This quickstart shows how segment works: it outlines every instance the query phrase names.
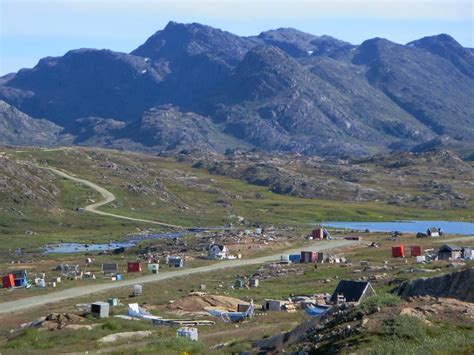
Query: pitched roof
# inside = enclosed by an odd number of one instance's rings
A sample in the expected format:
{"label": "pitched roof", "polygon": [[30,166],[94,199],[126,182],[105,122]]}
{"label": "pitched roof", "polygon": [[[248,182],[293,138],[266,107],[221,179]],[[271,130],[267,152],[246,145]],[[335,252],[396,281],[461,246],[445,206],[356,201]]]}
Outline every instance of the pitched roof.
{"label": "pitched roof", "polygon": [[364,294],[366,290],[370,285],[370,283],[363,281],[359,281],[341,280],[337,286],[330,300],[333,302],[336,302],[338,294],[343,294],[347,302],[359,302],[361,298]]}
{"label": "pitched roof", "polygon": [[439,233],[439,232],[438,228],[434,227],[430,227],[429,229],[428,227],[428,231],[432,232]]}
{"label": "pitched roof", "polygon": [[219,250],[223,251],[225,247],[225,245],[216,244],[212,244],[209,248],[210,249],[214,247],[215,246],[216,246],[220,249]]}
{"label": "pitched roof", "polygon": [[457,246],[446,244],[442,246],[439,249],[439,251],[443,251],[445,249],[449,251],[461,251],[462,248]]}

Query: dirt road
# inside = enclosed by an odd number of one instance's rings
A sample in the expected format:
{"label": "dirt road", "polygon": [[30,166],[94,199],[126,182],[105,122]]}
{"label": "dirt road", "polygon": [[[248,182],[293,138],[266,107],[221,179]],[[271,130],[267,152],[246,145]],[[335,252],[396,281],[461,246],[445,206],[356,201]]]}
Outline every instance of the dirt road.
{"label": "dirt road", "polygon": [[[107,204],[115,200],[114,194],[102,187],[92,182],[83,179],[77,178],[63,171],[50,167],[35,165],[33,165],[37,168],[45,169],[50,171],[60,176],[73,181],[80,183],[89,187],[100,193],[103,199],[103,200],[87,206],[83,209],[86,211],[100,215],[133,221],[158,225],[170,228],[179,229],[187,229],[186,227],[170,224],[162,222],[149,220],[130,217],[125,216],[107,212],[100,211],[98,208]],[[24,164],[30,164],[25,162],[20,162]]]}
{"label": "dirt road", "polygon": [[[287,251],[282,253],[250,259],[242,259],[222,261],[215,264],[189,269],[183,269],[144,276],[133,279],[116,282],[94,285],[77,287],[47,294],[8,302],[0,303],[0,314],[7,314],[42,306],[60,301],[102,292],[118,288],[139,284],[144,284],[152,282],[158,282],[167,279],[220,270],[234,267],[259,264],[279,260],[281,254],[289,254],[298,253],[302,250],[315,251],[320,251],[338,248],[356,244],[359,243],[357,241],[337,240],[331,241],[319,241],[305,247]],[[101,296],[105,299],[108,296]]]}

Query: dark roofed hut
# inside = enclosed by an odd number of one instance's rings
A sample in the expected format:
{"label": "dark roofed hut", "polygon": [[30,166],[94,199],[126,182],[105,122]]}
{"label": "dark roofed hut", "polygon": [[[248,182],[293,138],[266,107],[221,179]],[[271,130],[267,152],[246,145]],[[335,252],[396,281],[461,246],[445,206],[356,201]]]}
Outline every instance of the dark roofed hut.
{"label": "dark roofed hut", "polygon": [[360,303],[364,299],[377,294],[369,282],[360,281],[341,280],[337,286],[330,300],[331,302],[336,303],[338,299],[338,295],[342,295],[345,299],[346,302],[351,302]]}
{"label": "dark roofed hut", "polygon": [[438,259],[440,260],[444,260],[457,259],[461,257],[462,252],[462,248],[452,245],[446,244],[442,246],[441,246],[438,251]]}

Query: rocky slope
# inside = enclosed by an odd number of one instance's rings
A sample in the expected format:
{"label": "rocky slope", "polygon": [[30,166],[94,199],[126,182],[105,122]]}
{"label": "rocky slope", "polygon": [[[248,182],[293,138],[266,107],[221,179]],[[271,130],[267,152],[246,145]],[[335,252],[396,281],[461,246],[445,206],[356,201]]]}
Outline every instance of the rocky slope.
{"label": "rocky slope", "polygon": [[[362,156],[380,152],[420,149],[431,146],[435,148],[440,137],[452,148],[469,154],[473,151],[474,131],[474,57],[471,50],[464,48],[448,35],[428,37],[403,45],[378,38],[368,40],[359,45],[353,45],[328,36],[317,36],[286,28],[267,31],[257,36],[244,37],[200,24],[182,24],[171,22],[162,30],[158,31],[130,54],[105,50],[85,49],[73,50],[60,57],[45,57],[33,69],[24,69],[0,79],[0,99],[32,117],[50,120],[75,136],[75,144],[97,145],[157,151],[196,147],[222,152],[229,147],[258,147],[268,151],[282,151],[335,156]],[[16,144],[25,144],[19,138]]]}
{"label": "rocky slope", "polygon": [[458,272],[448,274],[433,278],[424,278],[406,282],[399,287],[398,291],[398,295],[404,298],[419,296],[427,296],[452,298],[467,302],[474,302],[474,268],[468,268],[468,269]]}
{"label": "rocky slope", "polygon": [[[177,158],[193,161],[194,167],[203,168],[214,174],[230,176],[255,185],[266,186],[271,192],[307,198],[339,200],[346,201],[385,201],[389,204],[400,206],[414,206],[427,209],[468,208],[472,205],[471,178],[474,171],[474,164],[462,161],[456,154],[448,151],[421,153],[403,153],[375,156],[370,158],[349,160],[309,157],[297,155],[273,155],[257,151],[247,152],[229,151],[224,155],[199,154],[195,152],[182,152]],[[457,178],[453,180],[453,172]]]}
{"label": "rocky slope", "polygon": [[47,146],[56,144],[61,140],[60,135],[62,128],[52,122],[42,119],[35,119],[29,116],[3,101],[0,100],[0,145],[15,145],[38,146]]}

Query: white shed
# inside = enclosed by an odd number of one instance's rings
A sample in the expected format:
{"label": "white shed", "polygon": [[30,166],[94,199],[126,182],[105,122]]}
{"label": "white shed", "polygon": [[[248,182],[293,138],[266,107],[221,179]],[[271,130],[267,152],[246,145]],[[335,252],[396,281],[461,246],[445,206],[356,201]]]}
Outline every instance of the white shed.
{"label": "white shed", "polygon": [[178,337],[183,337],[192,341],[198,341],[198,330],[197,328],[189,327],[182,327],[177,330],[176,335]]}

